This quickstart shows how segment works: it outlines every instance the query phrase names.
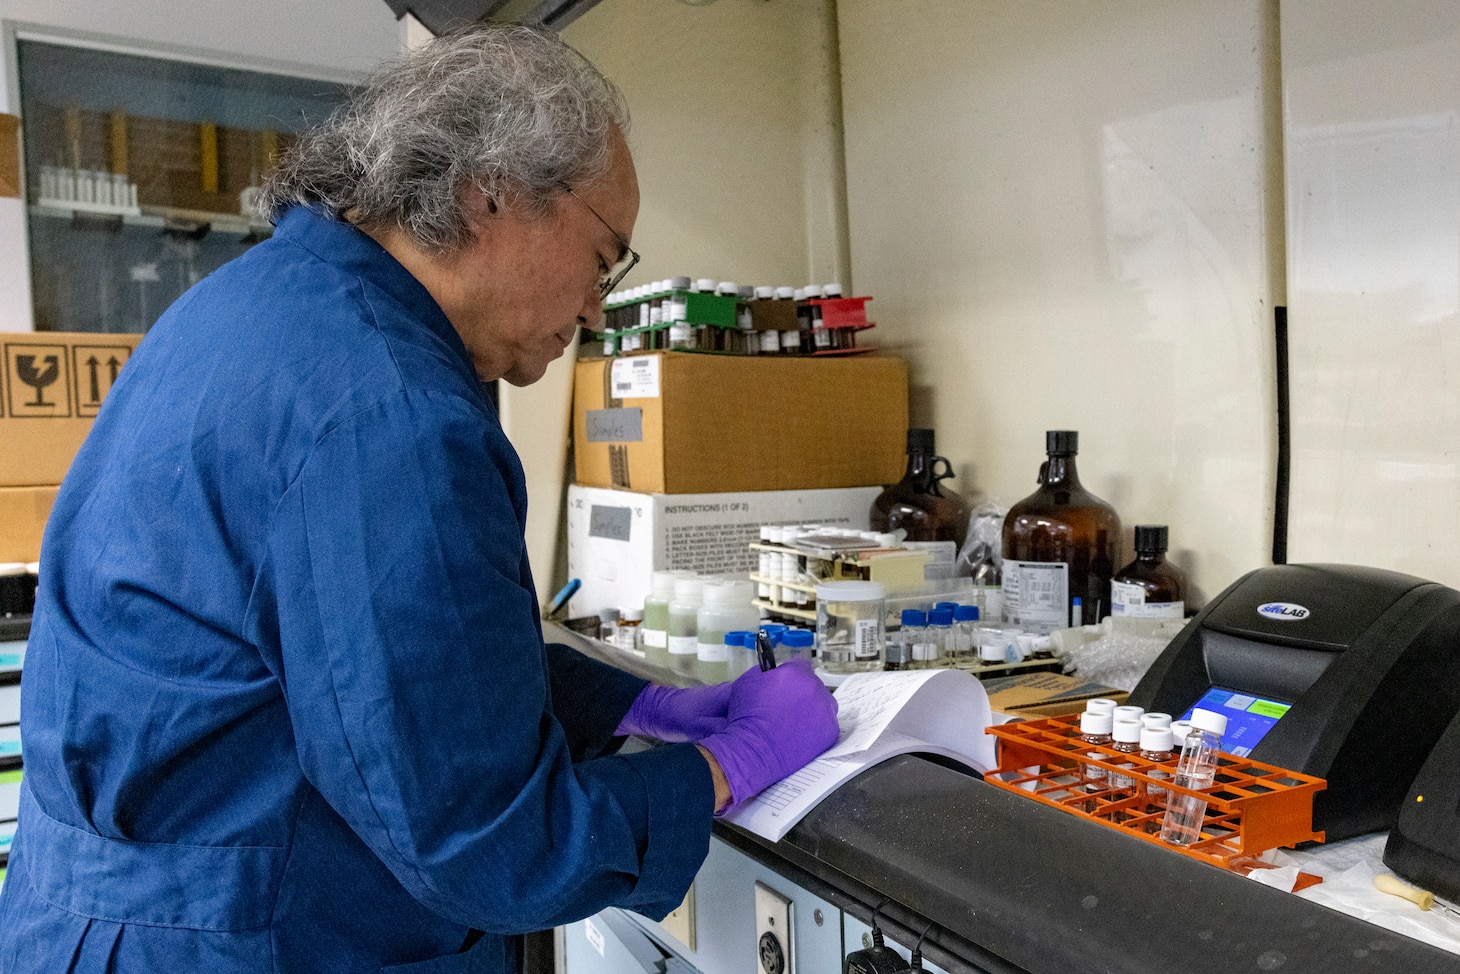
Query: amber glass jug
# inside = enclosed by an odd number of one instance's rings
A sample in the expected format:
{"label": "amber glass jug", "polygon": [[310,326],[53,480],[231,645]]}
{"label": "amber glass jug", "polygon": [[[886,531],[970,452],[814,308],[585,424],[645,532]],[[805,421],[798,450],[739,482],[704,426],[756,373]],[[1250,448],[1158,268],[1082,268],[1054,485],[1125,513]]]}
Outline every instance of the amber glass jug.
{"label": "amber glass jug", "polygon": [[952,541],[960,549],[963,543],[970,515],[970,507],[961,495],[940,483],[953,477],[951,465],[945,458],[936,455],[934,430],[925,428],[909,428],[907,435],[908,467],[901,481],[883,490],[874,501],[870,513],[870,528],[878,532],[889,532],[905,528],[908,541]]}
{"label": "amber glass jug", "polygon": [[[1039,489],[1010,508],[1002,528],[1004,620],[1028,631],[1046,633],[1076,624],[1094,624],[1110,612],[1110,582],[1116,566],[1121,529],[1120,518],[1111,506],[1082,487],[1076,470],[1077,431],[1048,431],[1046,437],[1047,460],[1040,470]],[[1080,615],[1072,619],[1071,607],[1075,597],[1081,600]]]}

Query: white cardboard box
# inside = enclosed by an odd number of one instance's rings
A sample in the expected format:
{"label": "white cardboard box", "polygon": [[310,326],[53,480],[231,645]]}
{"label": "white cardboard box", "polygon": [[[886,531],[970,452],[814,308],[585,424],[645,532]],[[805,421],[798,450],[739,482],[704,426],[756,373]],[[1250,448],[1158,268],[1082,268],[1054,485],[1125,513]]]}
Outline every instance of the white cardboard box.
{"label": "white cardboard box", "polygon": [[649,592],[651,571],[682,568],[707,574],[744,575],[756,567],[749,543],[758,540],[760,525],[813,523],[867,530],[870,508],[882,487],[695,494],[649,494],[574,485],[568,491],[568,574],[583,584],[570,603],[571,616],[595,615],[601,607],[639,607]]}

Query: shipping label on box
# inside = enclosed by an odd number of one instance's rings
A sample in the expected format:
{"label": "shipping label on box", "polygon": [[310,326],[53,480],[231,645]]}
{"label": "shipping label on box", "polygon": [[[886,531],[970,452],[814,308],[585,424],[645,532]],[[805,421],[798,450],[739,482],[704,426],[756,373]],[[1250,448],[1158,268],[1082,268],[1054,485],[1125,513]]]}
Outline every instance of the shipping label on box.
{"label": "shipping label on box", "polygon": [[35,332],[7,334],[0,341],[0,487],[54,485],[62,479],[111,388],[142,336],[133,334]]}
{"label": "shipping label on box", "polygon": [[639,607],[648,593],[652,570],[675,569],[743,577],[755,567],[756,555],[748,546],[759,538],[760,525],[817,523],[859,530],[868,529],[870,506],[882,489],[878,487],[794,491],[742,492],[685,495],[649,494],[572,485],[568,494],[568,576],[580,579],[582,586],[569,605],[572,616],[593,615],[601,608]]}

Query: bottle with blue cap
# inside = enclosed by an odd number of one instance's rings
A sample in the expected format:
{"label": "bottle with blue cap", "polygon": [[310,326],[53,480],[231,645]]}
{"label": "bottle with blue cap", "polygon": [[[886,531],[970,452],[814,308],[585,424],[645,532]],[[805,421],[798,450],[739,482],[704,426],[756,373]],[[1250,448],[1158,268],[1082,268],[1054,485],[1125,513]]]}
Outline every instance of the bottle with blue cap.
{"label": "bottle with blue cap", "polygon": [[781,661],[797,658],[811,660],[815,643],[815,634],[809,630],[796,628],[790,628],[781,634],[777,654]]}
{"label": "bottle with blue cap", "polygon": [[954,636],[953,624],[954,618],[954,609],[938,607],[928,614],[928,635],[927,642],[931,648],[931,659],[927,660],[920,668],[932,668],[951,665]]}
{"label": "bottle with blue cap", "polygon": [[920,668],[918,660],[926,661],[929,651],[927,645],[927,612],[919,609],[903,609],[901,615],[901,627],[898,641],[901,647],[900,658],[902,667],[907,669]]}
{"label": "bottle with blue cap", "polygon": [[968,668],[976,664],[977,658],[976,630],[980,620],[980,613],[978,607],[973,605],[958,605],[954,610],[954,645],[950,664],[962,668]]}

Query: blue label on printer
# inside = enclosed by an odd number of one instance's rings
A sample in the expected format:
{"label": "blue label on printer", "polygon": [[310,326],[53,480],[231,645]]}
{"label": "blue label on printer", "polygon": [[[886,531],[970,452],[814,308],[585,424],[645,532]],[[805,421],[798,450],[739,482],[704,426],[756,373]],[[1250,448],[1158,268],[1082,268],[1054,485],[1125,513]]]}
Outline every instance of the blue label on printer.
{"label": "blue label on printer", "polygon": [[1300,605],[1283,602],[1270,602],[1259,606],[1257,610],[1258,614],[1266,618],[1282,621],[1299,621],[1308,618],[1311,613],[1309,609]]}

